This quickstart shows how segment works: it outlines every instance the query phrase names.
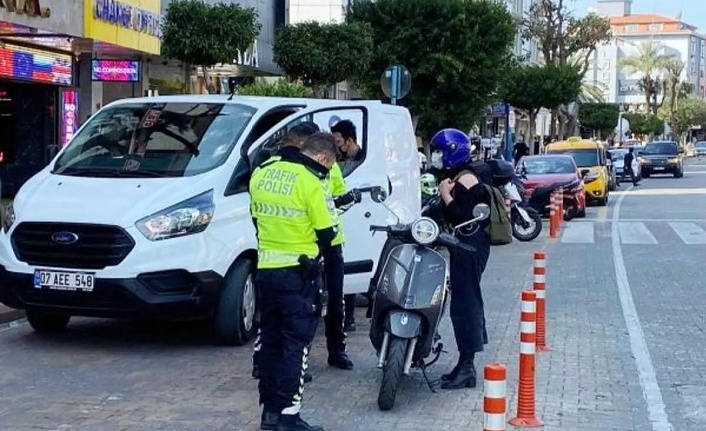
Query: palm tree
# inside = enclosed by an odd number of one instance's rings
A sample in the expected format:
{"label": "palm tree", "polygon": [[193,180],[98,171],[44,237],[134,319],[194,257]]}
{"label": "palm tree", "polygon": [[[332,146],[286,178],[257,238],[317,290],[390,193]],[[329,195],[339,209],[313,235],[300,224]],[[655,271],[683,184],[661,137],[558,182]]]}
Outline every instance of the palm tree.
{"label": "palm tree", "polygon": [[607,86],[601,82],[590,83],[584,81],[581,87],[581,91],[578,97],[578,103],[602,103],[605,101],[605,97],[604,93]]}
{"label": "palm tree", "polygon": [[678,101],[687,97],[690,91],[690,85],[681,79],[681,75],[685,67],[684,62],[677,58],[672,58],[666,63],[665,68],[667,74],[665,78],[665,88],[668,98],[668,111],[670,123],[673,122],[674,116],[678,106]]}
{"label": "palm tree", "polygon": [[[657,75],[664,70],[672,57],[663,54],[664,45],[653,41],[648,41],[640,44],[636,53],[619,60],[618,66],[631,74],[637,74],[641,75],[638,84],[644,94],[647,107],[652,106],[651,97],[656,97],[661,91],[662,86],[656,78]],[[653,113],[656,113],[656,109],[660,106],[655,103],[653,107]],[[662,101],[664,101],[664,94]]]}

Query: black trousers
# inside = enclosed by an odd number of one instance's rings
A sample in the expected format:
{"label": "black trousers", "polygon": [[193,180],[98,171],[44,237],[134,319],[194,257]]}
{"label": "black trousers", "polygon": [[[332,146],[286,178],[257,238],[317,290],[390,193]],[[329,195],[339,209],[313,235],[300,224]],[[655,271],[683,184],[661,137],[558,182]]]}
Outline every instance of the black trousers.
{"label": "black trousers", "polygon": [[345,345],[346,335],[344,331],[344,321],[347,310],[344,306],[343,284],[344,280],[344,259],[341,245],[337,245],[329,248],[324,256],[324,279],[328,296],[327,307],[327,313],[324,319],[327,349],[330,356],[335,356],[345,353],[346,349]]}
{"label": "black trousers", "polygon": [[319,280],[304,280],[298,267],[282,269],[258,269],[256,281],[260,299],[261,327],[258,363],[260,370],[259,390],[261,403],[267,411],[291,415],[299,413],[304,387],[303,377],[308,367],[308,358],[309,348],[315,335],[318,321]]}
{"label": "black trousers", "polygon": [[630,177],[633,184],[634,185],[638,184],[637,183],[637,179],[634,172],[633,173],[632,167],[627,167],[626,165],[623,170],[620,180],[621,182],[625,177],[627,173]]}
{"label": "black trousers", "polygon": [[490,245],[487,237],[483,229],[478,229],[474,234],[466,237],[459,237],[460,240],[476,248],[477,252],[470,252],[459,248],[450,250],[450,282],[451,286],[450,313],[456,341],[458,349],[461,354],[471,354],[482,351],[488,339],[485,323],[484,304],[481,287],[481,278],[489,259]]}

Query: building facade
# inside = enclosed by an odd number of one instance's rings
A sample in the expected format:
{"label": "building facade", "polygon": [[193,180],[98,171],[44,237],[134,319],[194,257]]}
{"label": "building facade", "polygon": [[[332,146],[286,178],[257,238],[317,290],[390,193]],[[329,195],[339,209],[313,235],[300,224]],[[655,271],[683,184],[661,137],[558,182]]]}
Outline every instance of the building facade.
{"label": "building facade", "polygon": [[[261,29],[259,34],[248,49],[228,64],[219,64],[210,69],[210,84],[214,86],[219,93],[227,92],[227,81],[229,77],[240,77],[242,83],[248,82],[257,76],[276,76],[282,73],[273,61],[273,46],[275,29],[286,22],[287,0],[205,0],[207,4],[226,3],[235,3],[246,8],[253,8],[257,13]],[[207,87],[201,69],[194,66],[185,65],[178,61],[157,57],[151,59],[150,80],[151,88],[159,90],[160,94],[179,93],[207,93]],[[162,0],[162,14],[164,15],[169,4],[169,0]]]}
{"label": "building facade", "polygon": [[13,196],[26,180],[45,167],[61,147],[69,142],[81,122],[107,102],[123,97],[142,94],[150,56],[159,52],[159,25],[161,4],[159,0],[5,0],[0,3],[0,131],[0,179],[2,183],[2,196]]}
{"label": "building facade", "polygon": [[[598,5],[598,13],[610,19],[613,37],[609,43],[599,46],[593,56],[591,64],[585,78],[586,82],[602,90],[606,102],[623,104],[638,109],[645,109],[645,98],[638,85],[641,75],[637,73],[632,73],[620,67],[621,60],[638,54],[641,45],[649,42],[660,46],[659,54],[674,57],[682,61],[685,66],[681,76],[682,81],[691,85],[693,93],[706,97],[706,37],[698,32],[697,28],[684,22],[678,17],[673,18],[651,14],[631,14],[632,0],[599,0]],[[660,79],[665,77],[664,71],[654,71],[653,76]]]}

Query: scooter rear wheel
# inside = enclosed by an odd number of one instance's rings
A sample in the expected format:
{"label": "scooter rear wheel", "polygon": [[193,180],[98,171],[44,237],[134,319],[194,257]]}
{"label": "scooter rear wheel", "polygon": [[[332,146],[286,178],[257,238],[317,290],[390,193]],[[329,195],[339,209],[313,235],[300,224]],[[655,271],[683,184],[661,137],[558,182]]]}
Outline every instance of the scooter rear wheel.
{"label": "scooter rear wheel", "polygon": [[404,364],[408,345],[408,340],[403,339],[391,336],[386,357],[385,363],[383,367],[383,374],[378,399],[378,405],[380,409],[384,411],[391,410],[394,406],[398,388],[403,375]]}

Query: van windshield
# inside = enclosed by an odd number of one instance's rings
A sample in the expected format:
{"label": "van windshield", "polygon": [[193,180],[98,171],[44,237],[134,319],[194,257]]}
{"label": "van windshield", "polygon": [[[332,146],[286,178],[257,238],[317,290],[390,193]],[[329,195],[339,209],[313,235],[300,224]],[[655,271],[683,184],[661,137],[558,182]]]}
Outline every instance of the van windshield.
{"label": "van windshield", "polygon": [[598,155],[598,151],[595,149],[578,149],[574,150],[552,150],[547,153],[554,154],[560,154],[567,155],[571,156],[574,160],[575,164],[580,168],[597,166],[600,165]]}
{"label": "van windshield", "polygon": [[90,119],[88,124],[77,134],[54,165],[53,174],[95,177],[183,177],[196,175],[211,170],[225,162],[232,149],[256,111],[253,107],[241,104],[203,103],[137,103],[116,106],[102,111]]}

